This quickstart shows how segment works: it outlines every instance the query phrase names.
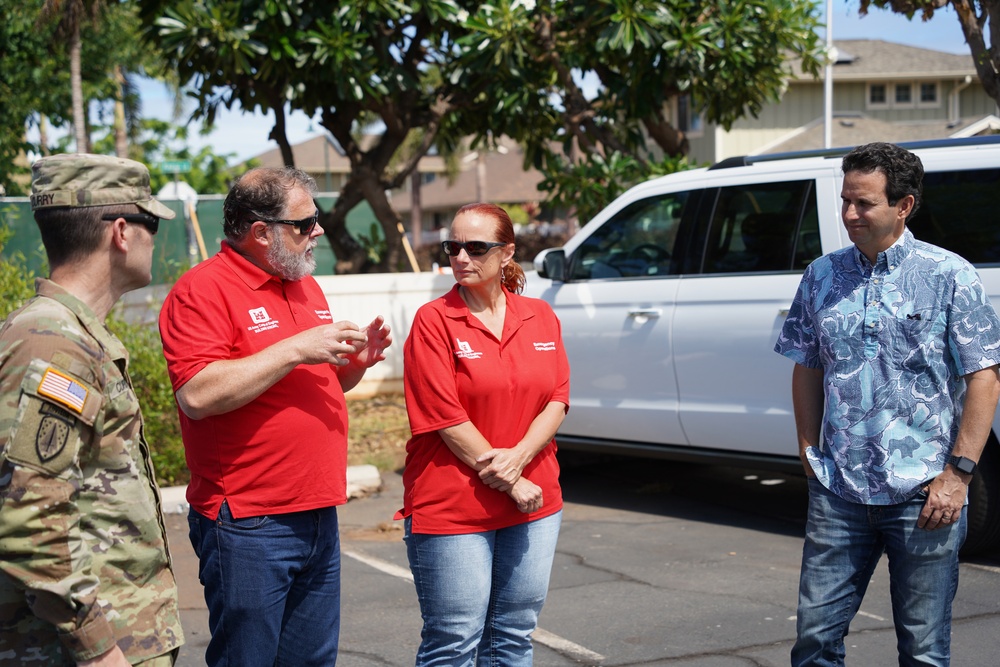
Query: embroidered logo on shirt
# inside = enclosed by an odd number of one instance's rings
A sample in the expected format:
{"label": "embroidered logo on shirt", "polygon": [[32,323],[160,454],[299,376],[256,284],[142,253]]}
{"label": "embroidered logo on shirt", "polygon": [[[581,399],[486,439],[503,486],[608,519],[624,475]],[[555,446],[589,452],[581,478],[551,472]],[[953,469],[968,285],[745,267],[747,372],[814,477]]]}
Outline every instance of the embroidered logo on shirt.
{"label": "embroidered logo on shirt", "polygon": [[556,346],[554,341],[549,342],[534,342],[533,344],[536,351],[556,351]]}
{"label": "embroidered logo on shirt", "polygon": [[277,328],[279,324],[279,320],[272,320],[263,306],[259,308],[253,309],[248,311],[254,325],[247,328],[250,332],[258,333]]}
{"label": "embroidered logo on shirt", "polygon": [[81,414],[89,391],[81,384],[49,367],[46,371],[38,388],[38,394],[52,399]]}
{"label": "embroidered logo on shirt", "polygon": [[458,348],[455,353],[458,358],[477,359],[481,358],[483,353],[479,352],[473,351],[469,343],[456,338]]}
{"label": "embroidered logo on shirt", "polygon": [[328,320],[332,321],[333,319],[331,314],[329,310],[316,310],[315,313],[320,320]]}

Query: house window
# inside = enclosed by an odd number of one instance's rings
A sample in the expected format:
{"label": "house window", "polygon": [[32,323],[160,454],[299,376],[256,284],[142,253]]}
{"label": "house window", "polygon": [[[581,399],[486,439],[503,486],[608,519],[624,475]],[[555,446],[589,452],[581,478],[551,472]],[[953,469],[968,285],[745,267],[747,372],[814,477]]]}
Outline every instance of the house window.
{"label": "house window", "polygon": [[868,106],[873,107],[884,107],[888,105],[886,85],[884,84],[869,84]]}
{"label": "house window", "polygon": [[935,108],[940,107],[940,82],[897,81],[881,83],[867,83],[867,108],[877,110],[925,108]]}
{"label": "house window", "polygon": [[685,94],[677,97],[677,127],[689,137],[699,137],[703,135],[703,120],[701,116],[693,107],[690,95]]}
{"label": "house window", "polygon": [[939,85],[936,81],[931,83],[921,83],[919,89],[919,97],[917,101],[918,107],[925,108],[936,108],[940,106]]}
{"label": "house window", "polygon": [[912,86],[908,83],[903,84],[895,84],[895,89],[894,106],[907,106],[913,103],[912,94]]}

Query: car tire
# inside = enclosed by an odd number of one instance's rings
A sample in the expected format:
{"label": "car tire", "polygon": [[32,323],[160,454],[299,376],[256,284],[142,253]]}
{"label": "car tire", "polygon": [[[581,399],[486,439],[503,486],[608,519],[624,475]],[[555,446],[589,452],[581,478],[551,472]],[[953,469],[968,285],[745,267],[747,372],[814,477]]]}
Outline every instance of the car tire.
{"label": "car tire", "polygon": [[961,552],[962,556],[978,555],[993,551],[1000,550],[1000,447],[995,436],[991,434],[978,464],[977,471],[969,487],[969,504],[967,509],[968,533]]}

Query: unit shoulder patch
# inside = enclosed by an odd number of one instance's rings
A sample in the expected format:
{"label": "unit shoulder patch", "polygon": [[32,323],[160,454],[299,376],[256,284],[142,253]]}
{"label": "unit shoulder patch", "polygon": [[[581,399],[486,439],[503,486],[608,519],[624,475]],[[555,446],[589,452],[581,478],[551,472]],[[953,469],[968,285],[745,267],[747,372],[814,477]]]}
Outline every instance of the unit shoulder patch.
{"label": "unit shoulder patch", "polygon": [[36,358],[29,366],[22,381],[20,395],[5,456],[12,463],[58,477],[72,466],[78,455],[82,433],[80,429],[93,425],[104,399],[102,393],[76,376]]}

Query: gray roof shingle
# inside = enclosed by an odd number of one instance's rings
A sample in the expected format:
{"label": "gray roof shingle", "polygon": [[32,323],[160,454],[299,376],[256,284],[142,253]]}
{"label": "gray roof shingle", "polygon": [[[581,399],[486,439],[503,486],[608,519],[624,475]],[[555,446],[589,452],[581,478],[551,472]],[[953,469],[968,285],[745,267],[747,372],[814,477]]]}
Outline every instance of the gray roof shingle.
{"label": "gray roof shingle", "polygon": [[[904,77],[909,79],[974,76],[976,72],[971,54],[959,55],[880,40],[860,39],[856,40],[835,40],[834,45],[838,52],[838,59],[833,68],[834,80],[866,79],[897,79]],[[814,81],[813,77],[802,72],[799,59],[790,60],[794,81]]]}

